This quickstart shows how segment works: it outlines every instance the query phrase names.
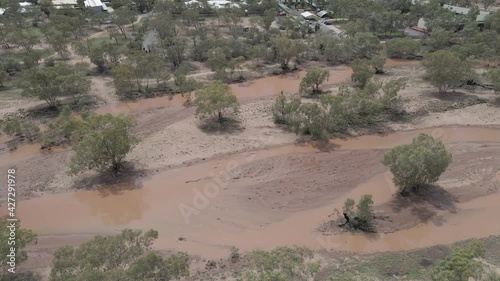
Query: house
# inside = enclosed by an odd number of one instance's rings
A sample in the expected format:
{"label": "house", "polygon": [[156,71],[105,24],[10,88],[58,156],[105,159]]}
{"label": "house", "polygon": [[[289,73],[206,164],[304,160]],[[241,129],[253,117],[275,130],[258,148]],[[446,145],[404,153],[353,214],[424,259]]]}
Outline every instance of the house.
{"label": "house", "polygon": [[89,8],[95,13],[104,12],[108,11],[108,7],[100,0],[85,0],[84,3],[85,7]]}
{"label": "house", "polygon": [[[471,9],[469,8],[455,6],[444,4],[442,7],[451,11],[457,15],[461,15],[465,16],[469,13]],[[476,18],[476,21],[480,27],[484,23],[488,15],[492,14],[490,13],[492,12],[488,11],[481,10]],[[424,18],[420,18],[418,22],[417,27],[422,30],[426,30],[427,28],[427,23],[425,19]]]}
{"label": "house", "polygon": [[[458,15],[467,15],[470,11],[472,9],[463,7],[455,6],[444,4],[443,7],[444,8],[449,10],[453,12]],[[486,19],[487,16],[491,14],[491,11],[487,11],[481,10],[476,18],[476,22],[480,23],[484,23]]]}
{"label": "house", "polygon": [[318,17],[323,18],[328,18],[329,16],[329,12],[327,11],[323,11],[325,10],[318,12],[317,15]]}
{"label": "house", "polygon": [[[20,2],[19,4],[20,8],[18,10],[19,13],[25,13],[27,11],[27,7],[32,6],[33,4],[29,2]],[[4,14],[7,10],[8,9],[2,8],[0,6],[0,16]]]}
{"label": "house", "polygon": [[315,21],[319,21],[320,18],[314,14],[310,12],[306,12],[308,11],[304,12],[300,14],[302,18],[309,21],[310,20]]}

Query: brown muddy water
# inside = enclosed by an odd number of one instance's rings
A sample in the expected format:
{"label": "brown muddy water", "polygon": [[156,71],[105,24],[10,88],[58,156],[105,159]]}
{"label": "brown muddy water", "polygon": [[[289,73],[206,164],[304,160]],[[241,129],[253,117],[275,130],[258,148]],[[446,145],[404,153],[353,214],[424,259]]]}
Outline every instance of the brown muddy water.
{"label": "brown muddy water", "polygon": [[62,147],[54,147],[49,150],[42,150],[40,144],[35,143],[31,144],[26,144],[22,145],[15,149],[15,150],[0,154],[0,167],[12,166],[22,161],[28,160],[34,157],[48,155],[61,152],[67,151],[71,148],[67,147],[66,148]]}
{"label": "brown muddy water", "polygon": [[[301,71],[282,75],[274,76],[262,78],[246,82],[231,85],[232,92],[237,96],[240,101],[250,100],[265,97],[276,96],[282,92],[291,94],[298,92],[301,79],[305,76],[306,71]],[[116,114],[121,113],[125,114],[132,113],[151,108],[174,106],[182,106],[186,102],[186,98],[176,94],[173,98],[167,96],[128,102],[123,102],[112,104],[107,104],[95,110],[99,113],[111,113]],[[327,84],[334,84],[349,81],[353,70],[348,66],[344,66],[329,67],[330,75]],[[419,65],[421,62],[417,60],[386,59],[385,67],[395,67],[407,65]]]}
{"label": "brown muddy water", "polygon": [[[301,78],[305,76],[306,71],[301,71],[282,75],[272,76],[236,84],[231,84],[231,91],[237,96],[240,101],[250,100],[265,97],[276,96],[282,92],[287,93],[294,93],[298,92],[300,82]],[[172,106],[181,106],[186,102],[186,98],[184,98],[179,95],[172,97],[167,96],[141,100],[132,102],[124,102],[105,105],[97,109],[96,112],[101,113],[122,113],[126,114],[140,111],[145,109]],[[349,80],[353,70],[347,66],[330,67],[330,76],[328,82],[330,84],[343,82]]]}
{"label": "brown muddy water", "polygon": [[[241,165],[275,156],[297,153],[316,153],[318,149],[309,145],[289,145],[250,153],[241,153],[222,160],[214,160],[191,166],[168,170],[145,180],[122,186],[114,186],[94,191],[83,191],[54,195],[18,202],[17,215],[21,219],[23,227],[31,229],[43,236],[98,233],[111,233],[124,228],[157,229],[161,234],[154,246],[159,249],[176,249],[208,257],[222,257],[227,255],[229,247],[236,246],[245,251],[257,248],[269,250],[279,245],[302,245],[318,249],[322,248],[358,252],[366,252],[410,249],[500,234],[500,225],[493,223],[500,213],[500,192],[458,204],[456,214],[445,211],[439,212],[434,219],[411,228],[388,234],[345,234],[325,236],[314,230],[323,222],[327,221],[334,208],[340,208],[347,197],[358,198],[361,194],[372,193],[376,205],[389,201],[396,189],[387,173],[379,174],[359,186],[353,186],[351,191],[321,207],[298,212],[284,213],[280,220],[264,214],[258,208],[253,212],[245,212],[237,208],[238,203],[224,191],[231,189],[243,191],[246,185],[245,180],[232,181],[231,185],[210,178],[211,173],[236,169]],[[466,142],[500,142],[500,129],[470,127],[456,128],[452,127],[392,133],[384,136],[364,136],[347,140],[332,140],[332,145],[338,150],[382,149],[410,142],[413,137],[423,132],[439,137],[447,143]],[[184,237],[186,241],[179,242],[178,237]],[[2,208],[0,215],[5,215]],[[335,184],[332,178],[333,189]]]}

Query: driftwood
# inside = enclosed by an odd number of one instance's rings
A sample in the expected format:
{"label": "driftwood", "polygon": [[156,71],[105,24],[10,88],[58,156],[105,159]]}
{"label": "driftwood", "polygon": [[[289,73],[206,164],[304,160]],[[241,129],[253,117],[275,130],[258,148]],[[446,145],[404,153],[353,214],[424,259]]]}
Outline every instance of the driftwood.
{"label": "driftwood", "polygon": [[459,88],[466,86],[471,86],[480,87],[485,89],[494,90],[494,86],[491,84],[483,84],[473,79],[468,79],[470,80],[461,81],[461,83],[459,86]]}

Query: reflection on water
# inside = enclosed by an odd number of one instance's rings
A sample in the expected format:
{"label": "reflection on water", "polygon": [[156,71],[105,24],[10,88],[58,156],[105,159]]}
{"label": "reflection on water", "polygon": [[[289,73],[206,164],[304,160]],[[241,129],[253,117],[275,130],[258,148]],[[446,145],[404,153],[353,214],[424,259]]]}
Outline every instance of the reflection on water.
{"label": "reflection on water", "polygon": [[131,183],[129,184],[107,186],[96,191],[87,191],[77,192],[73,194],[77,200],[87,206],[90,211],[89,215],[97,218],[107,225],[125,225],[131,222],[142,218],[143,211],[147,209],[148,205],[144,198],[147,192],[147,189],[143,189],[138,185]]}
{"label": "reflection on water", "polygon": [[[334,208],[341,209],[346,197],[356,198],[365,193],[373,193],[375,205],[390,201],[396,188],[387,174],[379,174],[323,207],[292,213],[286,213],[284,218],[278,219],[268,218],[266,225],[251,223],[259,220],[254,217],[263,215],[259,211],[244,213],[235,211],[232,206],[243,203],[234,202],[232,197],[225,195],[224,188],[244,191],[246,184],[244,180],[235,180],[231,185],[219,189],[213,198],[204,199],[201,195],[210,185],[209,173],[226,170],[229,165],[242,164],[270,157],[295,153],[319,152],[311,145],[289,145],[250,153],[242,153],[223,160],[212,160],[191,166],[168,170],[142,182],[142,188],[129,190],[131,187],[102,187],[98,190],[54,195],[20,202],[18,214],[24,226],[43,234],[114,232],[117,226],[127,228],[157,229],[160,233],[156,248],[176,248],[209,257],[219,257],[227,255],[227,248],[235,244],[243,251],[259,248],[270,250],[276,246],[297,244],[315,248],[319,247],[358,252],[365,252],[408,249],[491,235],[500,234],[500,227],[493,223],[500,212],[500,192],[455,205],[458,212],[454,214],[444,210],[436,213],[439,223],[430,220],[413,228],[386,234],[355,235],[349,234],[334,235],[326,237],[314,230],[327,219]],[[395,133],[382,136],[367,136],[346,140],[332,140],[337,149],[377,149],[407,143],[420,132],[437,132],[445,142],[476,141],[500,142],[500,130],[485,128],[466,127],[462,128],[444,128]],[[193,207],[188,223],[181,213],[180,208],[183,204]],[[180,243],[176,242],[179,236],[187,237],[187,241]],[[119,192],[103,193],[105,189]],[[332,188],[336,187],[332,177]]]}

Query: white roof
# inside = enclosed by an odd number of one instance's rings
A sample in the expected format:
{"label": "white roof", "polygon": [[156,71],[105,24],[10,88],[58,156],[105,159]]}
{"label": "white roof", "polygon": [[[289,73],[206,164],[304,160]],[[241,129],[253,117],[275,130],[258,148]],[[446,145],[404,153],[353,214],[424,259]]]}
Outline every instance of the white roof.
{"label": "white roof", "polygon": [[1,8],[0,9],[0,15],[3,15],[5,13],[5,9]]}
{"label": "white roof", "polygon": [[65,5],[77,5],[77,0],[52,0],[52,2],[54,6]]}
{"label": "white roof", "polygon": [[[210,0],[206,2],[214,8],[224,8],[228,6],[231,7],[240,7],[240,5],[236,3],[230,2],[232,1],[222,0]],[[199,3],[199,1],[195,0],[191,0],[184,3],[189,4]]]}
{"label": "white roof", "polygon": [[309,12],[304,12],[300,14],[302,15],[301,16],[305,18],[312,17],[310,16],[315,17],[315,16],[313,13]]}
{"label": "white roof", "polygon": [[21,2],[18,4],[22,7],[30,6],[33,4],[29,2]]}
{"label": "white roof", "polygon": [[85,7],[102,7],[104,6],[102,2],[100,1],[102,0],[85,0],[84,3]]}

